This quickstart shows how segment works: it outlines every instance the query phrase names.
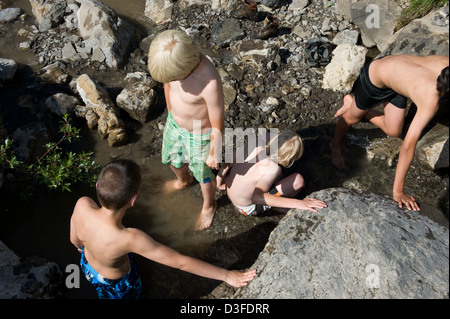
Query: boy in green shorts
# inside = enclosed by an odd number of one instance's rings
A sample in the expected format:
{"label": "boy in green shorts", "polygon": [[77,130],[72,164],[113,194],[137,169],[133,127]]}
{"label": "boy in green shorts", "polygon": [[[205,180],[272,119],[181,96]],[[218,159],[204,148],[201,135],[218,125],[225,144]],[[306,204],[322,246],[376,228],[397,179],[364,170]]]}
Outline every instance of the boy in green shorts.
{"label": "boy in green shorts", "polygon": [[219,169],[220,155],[222,144],[222,136],[224,129],[224,104],[223,89],[221,79],[214,65],[202,54],[192,39],[183,32],[174,30],[167,30],[156,36],[149,49],[148,60],[149,71],[153,79],[163,83],[168,114],[163,139],[162,162],[170,166],[178,179],[166,183],[166,190],[174,190],[183,189],[193,182],[194,177],[200,184],[203,197],[203,204],[201,214],[196,227],[199,230],[207,228],[211,225],[216,207],[214,197],[216,190],[216,181],[212,169]]}

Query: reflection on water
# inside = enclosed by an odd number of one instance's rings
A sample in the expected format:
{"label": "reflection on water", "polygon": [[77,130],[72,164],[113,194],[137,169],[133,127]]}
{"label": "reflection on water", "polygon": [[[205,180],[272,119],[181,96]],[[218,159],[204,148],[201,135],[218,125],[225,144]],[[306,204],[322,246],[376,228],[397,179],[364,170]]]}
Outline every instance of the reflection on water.
{"label": "reflection on water", "polygon": [[182,247],[186,248],[192,245],[197,245],[196,241],[200,239],[198,235],[194,235],[196,223],[200,213],[202,205],[202,199],[201,194],[193,194],[194,185],[183,190],[165,194],[162,190],[164,183],[175,178],[175,175],[167,165],[163,165],[159,159],[147,159],[144,165],[141,165],[143,178],[140,192],[134,208],[130,210],[126,222],[131,226],[137,227],[152,235],[155,239],[160,240],[173,248]]}

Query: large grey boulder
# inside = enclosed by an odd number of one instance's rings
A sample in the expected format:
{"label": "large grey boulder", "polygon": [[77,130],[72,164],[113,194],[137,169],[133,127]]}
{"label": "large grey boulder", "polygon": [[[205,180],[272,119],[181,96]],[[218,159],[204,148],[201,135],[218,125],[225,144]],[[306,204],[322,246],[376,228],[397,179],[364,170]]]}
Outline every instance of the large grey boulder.
{"label": "large grey boulder", "polygon": [[133,27],[125,20],[118,16],[114,10],[97,0],[78,0],[81,4],[77,14],[80,35],[85,41],[85,46],[92,49],[100,49],[104,55],[105,59],[108,66],[116,69],[121,66],[124,60],[134,33]]}
{"label": "large grey boulder", "polygon": [[22,260],[0,240],[0,299],[51,299],[61,297],[61,283],[62,275],[61,271],[56,263],[46,261],[42,258],[34,257]]}
{"label": "large grey boulder", "polygon": [[428,133],[423,136],[421,140],[417,143],[416,150],[417,158],[424,168],[435,170],[449,167],[449,127],[439,124],[435,125]]}
{"label": "large grey boulder", "polygon": [[422,56],[431,55],[440,55],[449,56],[449,25],[444,23],[438,23],[438,22],[442,16],[442,9],[440,8],[433,11],[424,17],[413,21],[403,28],[394,34],[391,38],[387,39],[385,48],[380,55],[381,56],[405,54]]}
{"label": "large grey boulder", "polygon": [[392,36],[397,25],[397,19],[401,12],[401,8],[397,5],[396,1],[374,0],[360,0],[350,5],[350,10],[352,21],[361,31],[366,36],[375,43],[381,52],[386,46],[386,41]]}
{"label": "large grey boulder", "polygon": [[323,81],[322,88],[346,93],[350,92],[356,79],[359,75],[361,69],[364,65],[366,58],[367,50],[365,47],[354,44],[343,43],[337,46],[332,53],[333,57],[330,63],[326,66]]}
{"label": "large grey boulder", "polygon": [[29,0],[32,8],[32,12],[36,19],[38,24],[41,25],[45,20],[49,26],[53,27],[59,25],[63,20],[64,15],[67,4],[67,1],[61,0]]}
{"label": "large grey boulder", "polygon": [[21,12],[21,9],[19,8],[7,8],[2,10],[0,6],[0,24],[14,21],[16,19],[20,16]]}
{"label": "large grey boulder", "polygon": [[124,80],[125,87],[117,97],[116,102],[117,106],[125,110],[131,117],[140,122],[143,123],[147,122],[150,114],[157,102],[157,95],[154,89],[158,84],[151,78],[149,74],[142,72],[135,72],[133,73],[128,73]]}
{"label": "large grey boulder", "polygon": [[328,207],[316,213],[297,210],[290,210],[271,234],[268,242],[251,269],[257,269],[258,276],[246,286],[238,290],[232,298],[340,298],[448,298],[449,288],[449,229],[416,212],[398,209],[395,201],[373,194],[363,194],[341,188],[318,191],[310,196],[327,202]]}
{"label": "large grey boulder", "polygon": [[150,19],[153,23],[161,25],[172,21],[173,5],[172,1],[168,0],[147,0],[145,4],[145,8],[144,15]]}

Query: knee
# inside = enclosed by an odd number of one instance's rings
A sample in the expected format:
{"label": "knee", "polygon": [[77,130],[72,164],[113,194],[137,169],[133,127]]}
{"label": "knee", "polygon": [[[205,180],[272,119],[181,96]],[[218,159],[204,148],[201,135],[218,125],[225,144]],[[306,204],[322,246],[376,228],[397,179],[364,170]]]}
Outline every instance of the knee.
{"label": "knee", "polygon": [[293,183],[293,187],[295,191],[298,191],[303,188],[305,184],[304,179],[301,174],[296,173],[294,179]]}
{"label": "knee", "polygon": [[356,117],[350,114],[350,112],[346,112],[340,117],[340,121],[344,122],[349,126],[351,126],[358,123],[362,120],[362,118]]}
{"label": "knee", "polygon": [[388,136],[393,137],[395,138],[400,136],[402,132],[402,128],[401,127],[399,128],[386,128],[386,132],[385,132]]}

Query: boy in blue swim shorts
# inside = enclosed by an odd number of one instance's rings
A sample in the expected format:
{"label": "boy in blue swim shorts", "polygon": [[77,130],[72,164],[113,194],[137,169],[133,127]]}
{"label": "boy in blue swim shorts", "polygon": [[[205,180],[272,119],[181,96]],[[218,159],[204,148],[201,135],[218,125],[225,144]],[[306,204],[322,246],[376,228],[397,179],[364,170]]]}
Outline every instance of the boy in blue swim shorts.
{"label": "boy in blue swim shorts", "polygon": [[245,285],[254,278],[256,271],[243,272],[239,271],[230,271],[179,253],[172,249],[157,242],[144,232],[135,228],[127,228],[123,226],[122,221],[127,210],[134,206],[141,180],[140,168],[134,161],[122,159],[114,161],[108,164],[101,170],[96,186],[97,196],[100,206],[92,199],[88,197],[81,197],[76,204],[70,222],[70,240],[81,254],[80,264],[86,278],[96,288],[99,298],[114,299],[127,299],[140,297],[142,285],[134,259],[133,254],[137,254],[156,262],[201,276],[217,280],[224,281],[233,286],[240,287]]}
{"label": "boy in blue swim shorts", "polygon": [[130,262],[130,269],[126,275],[118,279],[109,279],[102,276],[87,262],[84,252],[82,250],[80,264],[85,277],[96,289],[99,299],[137,299],[140,297],[142,285],[140,276],[136,265],[133,258],[133,254],[128,254]]}

